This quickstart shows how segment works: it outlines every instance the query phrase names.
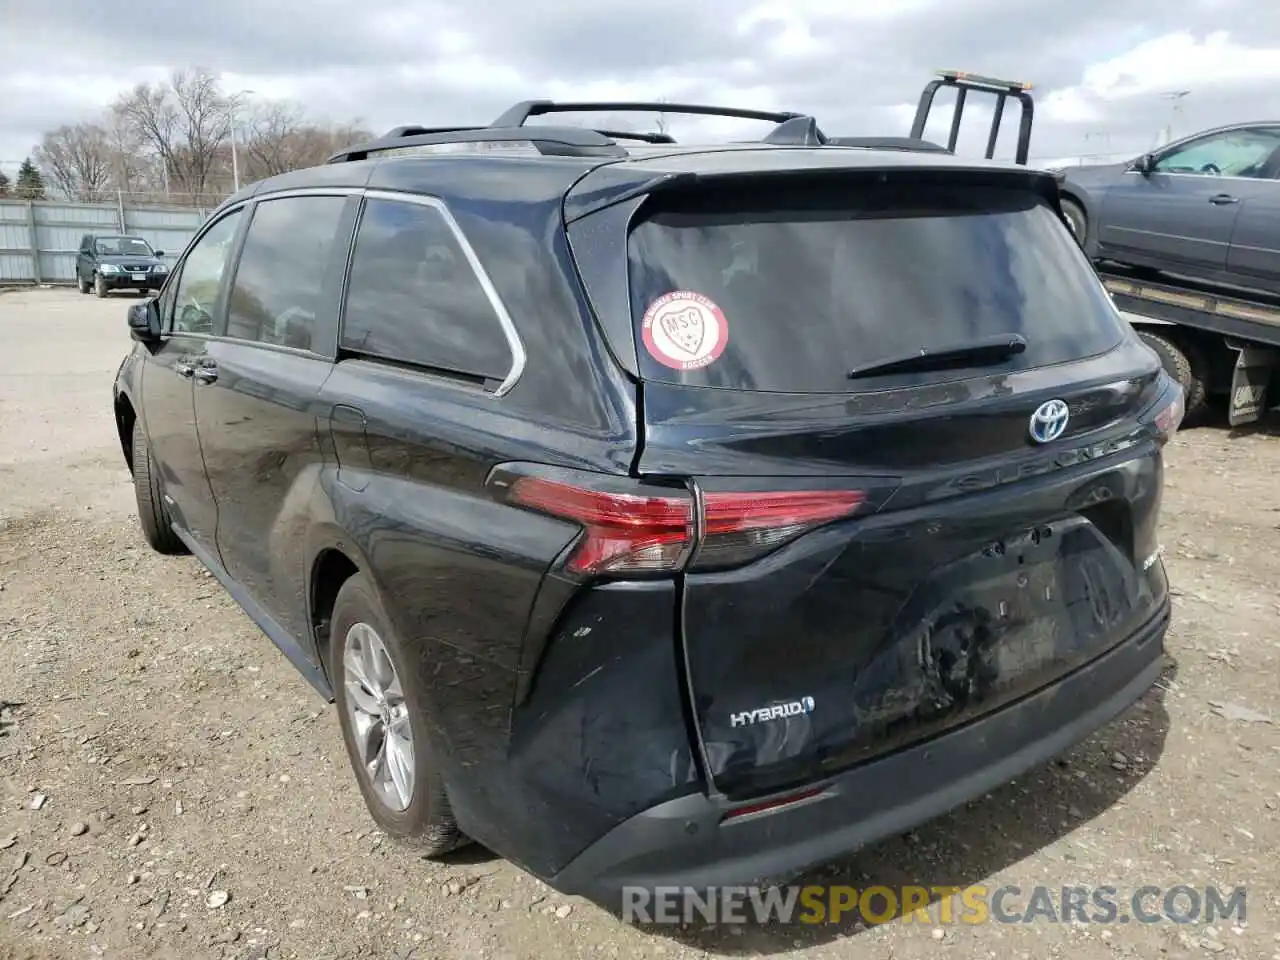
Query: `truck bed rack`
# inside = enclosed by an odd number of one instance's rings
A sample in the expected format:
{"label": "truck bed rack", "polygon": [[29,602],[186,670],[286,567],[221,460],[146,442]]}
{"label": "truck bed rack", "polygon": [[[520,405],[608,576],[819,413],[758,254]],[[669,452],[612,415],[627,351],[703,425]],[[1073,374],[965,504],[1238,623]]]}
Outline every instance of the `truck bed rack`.
{"label": "truck bed rack", "polygon": [[911,139],[922,140],[936,95],[944,87],[956,89],[956,97],[946,149],[954,154],[958,143],[962,117],[969,92],[977,92],[996,96],[996,101],[985,154],[986,159],[993,159],[1007,101],[1012,97],[1021,104],[1021,113],[1015,159],[1016,164],[1025,165],[1028,159],[1031,128],[1034,117],[1034,101],[1031,93],[1032,85],[1019,81],[1008,81],[955,70],[942,70],[925,88],[920,97],[910,134]]}

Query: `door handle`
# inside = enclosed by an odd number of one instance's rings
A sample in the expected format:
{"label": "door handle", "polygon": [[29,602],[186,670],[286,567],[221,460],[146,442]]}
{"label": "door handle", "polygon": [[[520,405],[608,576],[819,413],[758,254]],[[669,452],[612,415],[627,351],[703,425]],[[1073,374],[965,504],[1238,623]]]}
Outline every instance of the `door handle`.
{"label": "door handle", "polygon": [[194,371],[194,377],[197,382],[201,384],[209,384],[215,382],[218,377],[217,365],[209,361],[204,361],[199,363]]}
{"label": "door handle", "polygon": [[1211,197],[1209,201],[1211,204],[1218,205],[1234,204],[1239,202],[1239,198],[1228,194],[1218,194]]}
{"label": "door handle", "polygon": [[174,369],[176,373],[185,378],[192,378],[195,372],[195,368],[191,364],[181,361],[174,364]]}

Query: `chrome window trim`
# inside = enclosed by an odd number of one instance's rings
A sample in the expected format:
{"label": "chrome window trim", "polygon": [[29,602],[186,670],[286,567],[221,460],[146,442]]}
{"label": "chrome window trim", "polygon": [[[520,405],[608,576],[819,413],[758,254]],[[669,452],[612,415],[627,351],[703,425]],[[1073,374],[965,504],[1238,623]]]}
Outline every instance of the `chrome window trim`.
{"label": "chrome window trim", "polygon": [[[491,395],[496,398],[502,397],[512,389],[523,373],[527,360],[527,354],[517,329],[495,286],[485,270],[477,254],[445,202],[437,197],[391,190],[370,188],[363,191],[365,198],[393,202],[401,202],[432,208],[438,212],[456,240],[493,310],[508,344],[512,359],[508,373]],[[359,238],[359,227],[356,228],[356,243]]]}
{"label": "chrome window trim", "polygon": [[[180,263],[184,263],[186,255],[215,224],[236,211],[270,200],[317,196],[359,196],[363,198],[405,203],[432,208],[437,211],[455,239],[485,295],[497,319],[511,354],[511,366],[498,387],[487,395],[497,399],[509,393],[523,374],[527,361],[527,354],[522,340],[511,316],[475,250],[445,202],[434,196],[385,189],[353,187],[300,187],[265,192],[236,201],[215,212],[183,251]],[[235,343],[281,350],[301,356],[325,359],[311,352],[225,335],[184,333],[180,335],[210,341]],[[359,226],[358,222],[354,239],[358,241]],[[339,332],[344,318],[340,315]]]}
{"label": "chrome window trim", "polygon": [[175,335],[183,338],[201,341],[259,348],[291,355],[325,362],[330,364],[334,362],[332,358],[304,349],[262,341],[224,335],[218,335],[203,333],[187,333],[178,331]]}

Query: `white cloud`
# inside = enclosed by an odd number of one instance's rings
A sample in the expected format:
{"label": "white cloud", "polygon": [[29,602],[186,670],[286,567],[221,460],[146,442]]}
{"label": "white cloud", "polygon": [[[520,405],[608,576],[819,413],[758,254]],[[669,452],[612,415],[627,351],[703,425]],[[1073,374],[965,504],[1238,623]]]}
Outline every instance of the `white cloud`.
{"label": "white cloud", "polygon": [[[1113,0],[1026,0],[1012,9],[1005,0],[764,0],[743,6],[728,0],[649,0],[645,18],[634,17],[634,0],[563,0],[552,8],[519,0],[406,0],[351,17],[349,3],[338,0],[276,0],[268,17],[250,0],[193,0],[167,8],[148,34],[131,37],[126,52],[101,30],[92,0],[5,0],[6,18],[25,17],[37,26],[21,35],[0,31],[0,163],[25,157],[44,129],[88,118],[138,80],[158,78],[172,65],[200,65],[224,72],[225,88],[296,100],[321,119],[361,118],[376,130],[404,123],[484,123],[515,101],[529,98],[681,100],[812,112],[827,132],[840,135],[906,134],[920,88],[940,66],[1035,81],[1038,111],[1032,153],[1047,155],[1085,152],[1086,136],[1105,131],[1118,150],[1145,143],[1169,118],[1170,104],[1159,93],[1190,88],[1182,120],[1190,128],[1280,113],[1280,6],[1249,0],[1182,0],[1177,4],[1118,4]],[[751,136],[759,127],[670,118],[676,136]],[[962,152],[982,151],[987,113],[976,101],[960,144]],[[933,138],[946,140],[946,96],[928,131]],[[1009,155],[1016,109],[1002,137],[1001,155]]]}
{"label": "white cloud", "polygon": [[1262,85],[1280,80],[1280,47],[1251,47],[1235,41],[1227,31],[1217,31],[1201,40],[1182,30],[1143,43],[1123,55],[1086,68],[1080,88],[1102,100],[1155,95],[1176,89],[1189,89],[1194,93],[1197,88],[1228,86],[1242,83]]}

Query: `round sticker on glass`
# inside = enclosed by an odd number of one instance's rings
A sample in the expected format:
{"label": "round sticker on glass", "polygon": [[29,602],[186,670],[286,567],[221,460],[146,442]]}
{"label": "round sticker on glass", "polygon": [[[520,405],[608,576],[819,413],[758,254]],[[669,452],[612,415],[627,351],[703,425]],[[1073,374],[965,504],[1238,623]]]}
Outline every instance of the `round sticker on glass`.
{"label": "round sticker on glass", "polygon": [[727,344],[728,333],[726,319],[720,307],[709,298],[692,291],[673,291],[655,300],[645,312],[642,323],[644,343],[650,354],[663,365],[678,370],[692,370],[707,366],[719,357]]}

